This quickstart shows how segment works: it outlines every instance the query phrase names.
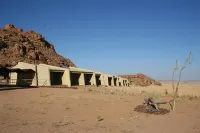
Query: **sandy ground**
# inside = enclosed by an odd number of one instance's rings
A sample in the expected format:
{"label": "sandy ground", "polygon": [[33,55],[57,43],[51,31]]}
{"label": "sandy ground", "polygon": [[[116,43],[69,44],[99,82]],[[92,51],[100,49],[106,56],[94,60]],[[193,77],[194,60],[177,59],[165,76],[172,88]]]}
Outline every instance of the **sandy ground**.
{"label": "sandy ground", "polygon": [[[172,83],[170,82],[162,82],[162,86],[156,86],[140,87],[131,87],[127,88],[127,91],[135,93],[147,92],[148,93],[156,93],[160,95],[165,95],[165,94],[167,90],[168,94],[172,94],[173,90],[172,87]],[[196,82],[181,82],[179,86],[179,93],[178,91],[179,96],[193,96],[193,97],[195,96],[200,97],[200,81]]]}
{"label": "sandy ground", "polygon": [[[160,94],[164,94],[164,90],[171,87],[169,83],[160,87],[151,86],[143,88],[137,87],[124,88],[123,91],[115,91],[123,88],[109,88],[105,90],[100,88],[92,89],[85,89],[81,88],[77,90],[57,88],[41,88],[23,89],[4,91],[0,91],[0,133],[200,133],[200,99],[198,98],[190,99],[192,98],[180,98],[180,100],[177,104],[177,108],[175,112],[171,112],[165,115],[156,115],[140,113],[134,111],[134,107],[141,104],[144,98],[150,95],[150,93],[158,91]],[[180,89],[182,94],[200,94],[200,85],[183,84],[183,85]],[[170,110],[170,105],[167,104],[160,107]],[[169,96],[160,96],[159,99],[169,99]],[[149,93],[138,94],[144,91]],[[107,93],[107,90],[113,90]]]}

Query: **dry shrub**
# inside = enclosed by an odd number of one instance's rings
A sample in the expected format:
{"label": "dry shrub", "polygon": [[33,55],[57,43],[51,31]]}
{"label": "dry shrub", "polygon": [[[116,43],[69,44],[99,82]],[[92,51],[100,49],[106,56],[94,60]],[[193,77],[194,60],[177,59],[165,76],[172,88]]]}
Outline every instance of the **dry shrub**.
{"label": "dry shrub", "polygon": [[88,91],[93,91],[93,89],[92,88],[88,88]]}
{"label": "dry shrub", "polygon": [[154,85],[161,86],[162,86],[161,82],[157,81],[156,82],[155,80]]}
{"label": "dry shrub", "polygon": [[103,117],[99,116],[97,116],[97,121],[103,121],[105,119]]}
{"label": "dry shrub", "polygon": [[165,95],[168,95],[169,94],[167,89],[165,89],[164,92]]}
{"label": "dry shrub", "polygon": [[147,92],[143,90],[142,89],[141,94],[143,94],[147,93]]}
{"label": "dry shrub", "polygon": [[196,100],[200,98],[200,97],[196,95],[183,95],[179,97],[182,99],[183,99]]}
{"label": "dry shrub", "polygon": [[71,123],[71,125],[75,123],[74,122],[66,120],[62,120],[60,121],[56,121],[52,123],[53,128],[54,127],[59,127],[57,128],[64,126],[70,125]]}
{"label": "dry shrub", "polygon": [[169,109],[159,108],[159,111],[153,112],[146,109],[145,106],[141,105],[139,105],[135,107],[134,110],[135,111],[140,113],[144,113],[158,115],[164,115],[169,113],[171,111],[167,110]]}

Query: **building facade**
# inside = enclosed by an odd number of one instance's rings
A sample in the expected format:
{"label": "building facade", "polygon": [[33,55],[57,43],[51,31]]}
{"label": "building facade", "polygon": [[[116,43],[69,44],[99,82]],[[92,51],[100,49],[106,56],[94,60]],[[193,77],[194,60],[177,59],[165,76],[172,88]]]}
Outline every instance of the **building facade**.
{"label": "building facade", "polygon": [[41,86],[48,86],[61,85],[70,87],[73,86],[85,86],[89,85],[98,86],[129,86],[129,82],[128,79],[123,78],[116,76],[111,75],[102,73],[101,72],[97,72],[90,70],[79,68],[74,67],[64,68],[43,64],[36,65],[22,62],[19,62],[17,65],[12,68],[13,69],[27,70],[27,69],[32,71],[28,71],[12,72],[10,74],[11,84],[16,85],[20,85]]}

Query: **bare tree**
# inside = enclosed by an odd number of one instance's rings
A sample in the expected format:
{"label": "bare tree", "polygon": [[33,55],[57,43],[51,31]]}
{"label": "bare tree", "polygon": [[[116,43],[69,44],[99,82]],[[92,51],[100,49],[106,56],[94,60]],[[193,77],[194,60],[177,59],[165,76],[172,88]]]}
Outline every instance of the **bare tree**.
{"label": "bare tree", "polygon": [[178,69],[178,60],[176,60],[176,66],[174,68],[172,76],[172,81],[173,93],[173,95],[175,90],[174,77],[175,73]]}
{"label": "bare tree", "polygon": [[188,57],[186,59],[184,63],[179,72],[179,75],[178,80],[175,88],[174,79],[175,71],[178,70],[178,62],[176,59],[176,65],[173,72],[172,76],[172,80],[173,94],[173,101],[172,110],[174,111],[175,110],[176,100],[178,93],[180,82],[182,74],[182,72],[186,67],[186,66],[190,64],[191,58],[191,52],[190,52]]}

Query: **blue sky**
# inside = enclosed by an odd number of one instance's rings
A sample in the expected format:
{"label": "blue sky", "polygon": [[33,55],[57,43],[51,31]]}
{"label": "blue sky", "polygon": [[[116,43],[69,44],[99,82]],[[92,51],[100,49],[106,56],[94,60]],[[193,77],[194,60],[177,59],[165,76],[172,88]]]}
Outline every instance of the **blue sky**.
{"label": "blue sky", "polygon": [[178,59],[181,65],[191,50],[192,54],[192,64],[188,66],[188,68],[184,70],[183,77],[184,80],[200,80],[200,0],[54,0],[50,1],[44,0],[1,0],[1,4],[0,13],[1,11],[0,27],[3,27],[5,24],[10,23],[14,24],[17,28],[22,28],[26,31],[31,29],[42,34],[48,41],[55,45],[57,53],[71,59],[78,67],[90,69],[116,75],[119,74],[127,74],[144,73],[156,79],[160,79],[164,80],[171,79],[172,71],[176,59]]}

